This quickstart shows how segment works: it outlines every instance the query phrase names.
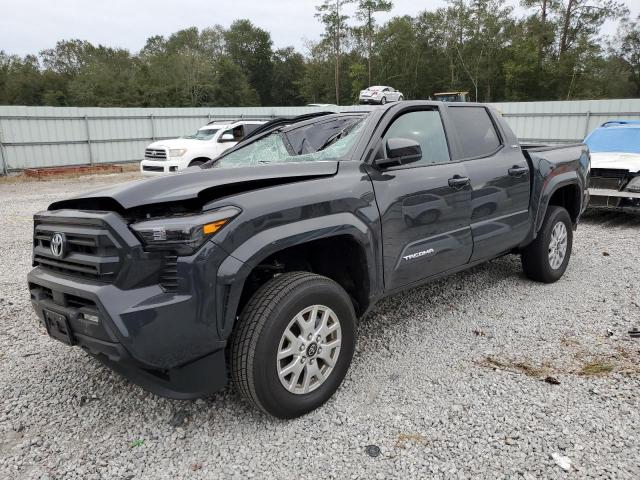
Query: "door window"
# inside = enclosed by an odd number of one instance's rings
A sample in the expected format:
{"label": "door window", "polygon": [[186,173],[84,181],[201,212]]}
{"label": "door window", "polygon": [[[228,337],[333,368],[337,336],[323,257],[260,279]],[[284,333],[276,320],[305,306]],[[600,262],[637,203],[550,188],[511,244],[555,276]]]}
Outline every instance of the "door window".
{"label": "door window", "polygon": [[487,110],[483,107],[453,107],[449,106],[449,113],[459,137],[463,152],[463,158],[469,158],[486,157],[496,152],[501,145],[500,139]]}
{"label": "door window", "polygon": [[404,138],[414,140],[420,144],[422,151],[422,160],[411,164],[413,166],[442,163],[450,161],[450,157],[445,133],[441,118],[438,110],[425,110],[405,113],[394,120],[383,137],[383,151],[387,152],[384,147],[388,139],[393,138]]}

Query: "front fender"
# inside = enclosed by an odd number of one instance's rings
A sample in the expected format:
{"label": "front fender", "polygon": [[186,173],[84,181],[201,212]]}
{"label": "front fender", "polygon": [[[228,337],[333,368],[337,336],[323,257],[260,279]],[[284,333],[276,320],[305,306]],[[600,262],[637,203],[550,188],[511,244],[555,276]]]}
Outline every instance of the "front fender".
{"label": "front fender", "polygon": [[316,240],[337,236],[350,236],[362,247],[365,254],[370,292],[378,292],[381,288],[381,273],[377,271],[374,248],[375,244],[374,234],[364,221],[352,213],[342,212],[321,217],[317,217],[271,228],[258,233],[229,253],[229,257],[219,266],[217,278],[217,309],[218,329],[220,338],[227,338],[231,333],[245,282],[251,271],[269,256],[284,249]]}

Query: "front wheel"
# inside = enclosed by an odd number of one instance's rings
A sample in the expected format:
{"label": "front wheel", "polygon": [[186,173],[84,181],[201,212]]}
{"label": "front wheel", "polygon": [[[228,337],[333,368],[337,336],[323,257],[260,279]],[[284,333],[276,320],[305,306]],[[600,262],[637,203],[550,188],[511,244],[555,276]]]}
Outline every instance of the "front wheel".
{"label": "front wheel", "polygon": [[546,283],[553,283],[562,277],[568,265],[572,249],[572,223],[569,214],[565,208],[557,206],[548,206],[544,221],[537,238],[522,251],[522,264],[525,275],[533,280]]}
{"label": "front wheel", "polygon": [[402,97],[401,95],[398,99],[399,102],[403,101],[404,99],[403,95]]}
{"label": "front wheel", "polygon": [[291,272],[273,278],[255,293],[245,308],[234,330],[231,342],[230,365],[232,380],[239,393],[256,407],[279,418],[295,418],[317,408],[329,399],[340,385],[349,367],[355,349],[356,329],[356,317],[350,297],[339,284],[328,278],[305,272]]}
{"label": "front wheel", "polygon": [[385,98],[384,96],[381,100],[381,105],[385,105],[387,102],[386,96]]}

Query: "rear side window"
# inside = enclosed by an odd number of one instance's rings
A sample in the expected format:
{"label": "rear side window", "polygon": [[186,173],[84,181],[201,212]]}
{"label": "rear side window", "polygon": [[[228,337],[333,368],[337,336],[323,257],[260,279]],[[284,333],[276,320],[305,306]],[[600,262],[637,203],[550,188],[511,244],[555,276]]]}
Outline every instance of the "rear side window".
{"label": "rear side window", "polygon": [[482,107],[449,107],[449,113],[458,134],[463,151],[463,158],[469,158],[484,157],[492,154],[500,147],[501,143],[494,125],[487,110]]}
{"label": "rear side window", "polygon": [[383,145],[386,145],[387,140],[391,138],[404,138],[413,140],[417,142],[421,145],[422,153],[422,159],[411,165],[419,165],[441,163],[450,161],[450,158],[444,129],[440,115],[438,110],[426,110],[406,113],[396,118],[388,129],[383,138]]}

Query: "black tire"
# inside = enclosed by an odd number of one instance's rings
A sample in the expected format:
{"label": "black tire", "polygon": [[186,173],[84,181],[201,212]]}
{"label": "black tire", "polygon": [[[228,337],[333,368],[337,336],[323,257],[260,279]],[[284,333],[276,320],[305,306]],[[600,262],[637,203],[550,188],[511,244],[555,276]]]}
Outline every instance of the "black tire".
{"label": "black tire", "polygon": [[385,105],[387,102],[387,101],[386,97],[382,97],[381,101],[381,105]]}
{"label": "black tire", "polygon": [[200,166],[204,164],[206,162],[203,160],[192,160],[194,161],[190,162],[189,167]]}
{"label": "black tire", "polygon": [[[571,255],[572,247],[572,238],[573,232],[571,219],[566,209],[558,206],[548,206],[544,221],[536,239],[523,250],[521,256],[523,269],[526,276],[533,280],[545,283],[553,283],[560,279],[566,270]],[[566,231],[566,251],[562,262],[558,268],[552,268],[549,257],[550,249],[550,242],[553,229],[560,222],[564,224]]]}
{"label": "black tire", "polygon": [[403,101],[404,99],[403,95],[402,97],[401,95],[398,99],[399,102]]}
{"label": "black tire", "polygon": [[[305,272],[289,272],[273,278],[261,287],[253,296],[244,309],[232,335],[230,354],[230,367],[233,384],[239,393],[258,409],[280,418],[294,418],[316,409],[328,400],[340,385],[350,365],[355,348],[356,336],[356,317],[351,299],[341,286],[329,278]],[[333,369],[318,387],[308,393],[292,393],[282,384],[277,371],[277,354],[281,339],[290,322],[299,312],[313,305],[323,305],[331,309],[339,320],[342,338],[339,352]]]}

